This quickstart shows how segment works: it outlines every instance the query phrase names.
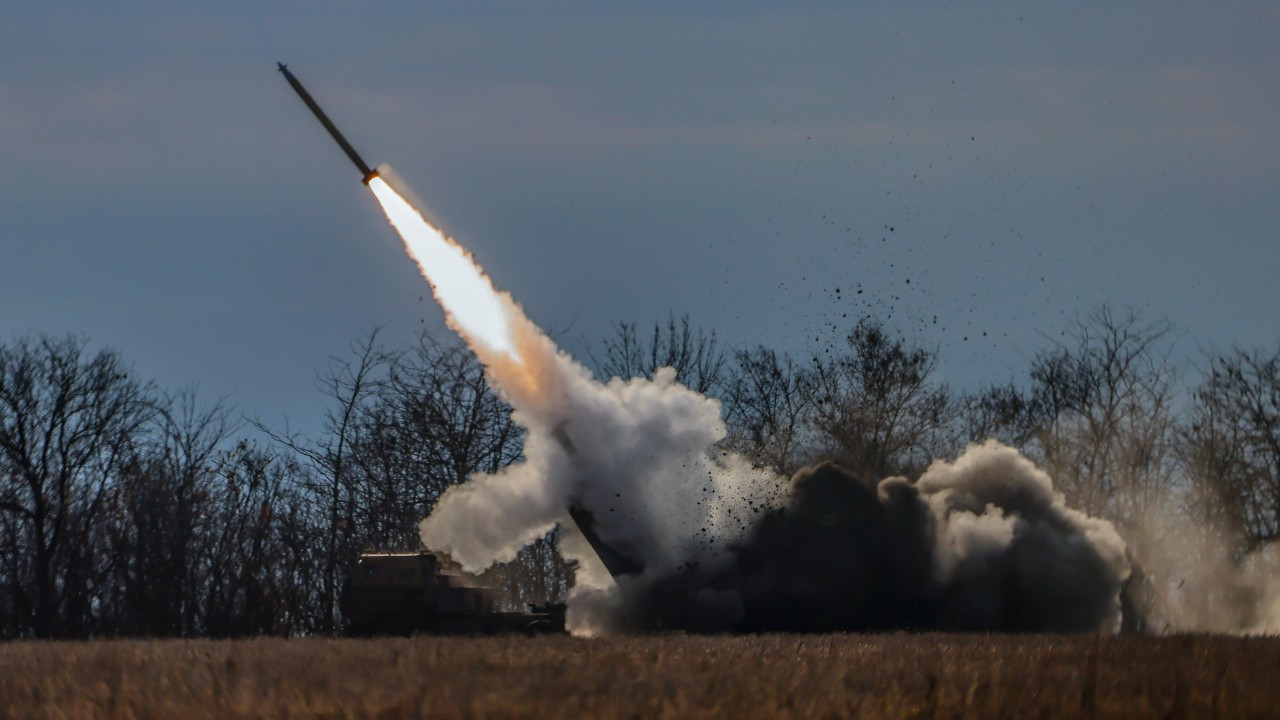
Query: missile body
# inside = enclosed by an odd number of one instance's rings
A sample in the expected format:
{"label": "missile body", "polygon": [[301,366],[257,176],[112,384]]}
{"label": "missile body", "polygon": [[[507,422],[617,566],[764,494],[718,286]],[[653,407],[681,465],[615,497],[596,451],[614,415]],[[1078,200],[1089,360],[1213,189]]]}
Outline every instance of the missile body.
{"label": "missile body", "polygon": [[346,154],[361,172],[363,181],[366,185],[377,175],[377,171],[370,168],[348,142],[294,75],[287,68],[283,63],[278,63],[278,68],[295,91]]}

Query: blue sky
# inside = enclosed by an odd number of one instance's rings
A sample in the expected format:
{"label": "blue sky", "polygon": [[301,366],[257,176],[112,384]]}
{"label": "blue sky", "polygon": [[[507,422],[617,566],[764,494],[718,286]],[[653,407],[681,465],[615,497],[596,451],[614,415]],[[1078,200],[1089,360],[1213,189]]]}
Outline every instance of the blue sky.
{"label": "blue sky", "polygon": [[1007,380],[1072,319],[1106,301],[1175,322],[1186,354],[1233,344],[1276,348],[1280,257],[1280,4],[1263,3],[985,3],[977,8],[909,3],[695,3],[270,3],[9,3],[0,12],[0,334],[74,332],[121,350],[145,377],[227,396],[250,415],[312,427],[322,402],[313,385],[315,369],[379,323],[394,343],[441,323],[439,310],[354,170],[275,71],[277,59],[291,67],[370,163],[388,162],[538,323],[560,331],[567,349],[580,355],[620,319],[647,322],[685,311],[732,343],[761,342],[805,355],[833,342],[868,312],[941,353],[943,375],[961,385]]}

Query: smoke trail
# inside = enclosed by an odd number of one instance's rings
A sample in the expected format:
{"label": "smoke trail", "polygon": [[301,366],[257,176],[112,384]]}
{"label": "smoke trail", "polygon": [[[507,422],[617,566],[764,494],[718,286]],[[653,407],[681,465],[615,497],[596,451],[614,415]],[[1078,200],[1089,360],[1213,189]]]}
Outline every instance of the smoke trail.
{"label": "smoke trail", "polygon": [[[666,628],[723,631],[937,628],[988,630],[1115,630],[1119,625],[1119,591],[1129,571],[1124,544],[1109,524],[1068,509],[1048,478],[1014,450],[993,442],[971,448],[953,463],[937,462],[915,483],[893,477],[872,488],[834,464],[804,469],[788,482],[715,447],[726,436],[718,402],[680,385],[669,367],[652,377],[598,382],[540,331],[509,296],[498,291],[464,250],[433,227],[379,177],[369,183],[447,313],[449,325],[463,336],[486,367],[487,378],[526,430],[524,460],[493,474],[480,474],[446,492],[419,530],[425,547],[446,552],[472,572],[513,558],[520,549],[560,525],[560,551],[580,564],[570,601],[569,625],[577,632]],[[613,582],[569,517],[573,506],[592,515],[599,539],[644,569]]]}

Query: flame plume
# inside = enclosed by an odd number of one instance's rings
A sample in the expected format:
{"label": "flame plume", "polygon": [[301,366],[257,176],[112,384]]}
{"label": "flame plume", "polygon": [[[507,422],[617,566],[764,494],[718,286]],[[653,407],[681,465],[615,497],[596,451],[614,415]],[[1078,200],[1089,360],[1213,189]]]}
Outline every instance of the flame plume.
{"label": "flame plume", "polygon": [[452,327],[475,346],[519,360],[508,307],[491,282],[467,251],[432,225],[381,177],[375,175],[368,183],[390,222],[402,238],[407,251],[416,262],[422,274],[432,286],[435,296],[447,313]]}

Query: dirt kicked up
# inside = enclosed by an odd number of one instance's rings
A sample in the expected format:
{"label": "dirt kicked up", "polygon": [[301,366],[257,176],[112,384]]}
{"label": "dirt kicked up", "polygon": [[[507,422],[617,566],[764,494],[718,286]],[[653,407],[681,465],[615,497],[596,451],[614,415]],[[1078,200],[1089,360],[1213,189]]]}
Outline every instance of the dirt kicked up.
{"label": "dirt kicked up", "polygon": [[394,718],[435,717],[625,718],[822,717],[906,718],[1085,717],[1118,718],[1193,717],[1218,718],[1273,717],[1280,704],[1280,639],[1212,636],[1133,637],[901,634],[872,636],[822,635],[704,637],[673,635],[586,640],[566,637],[419,638],[368,640],[328,640],[13,642],[0,645],[0,716],[7,718],[232,718],[273,717]]}

